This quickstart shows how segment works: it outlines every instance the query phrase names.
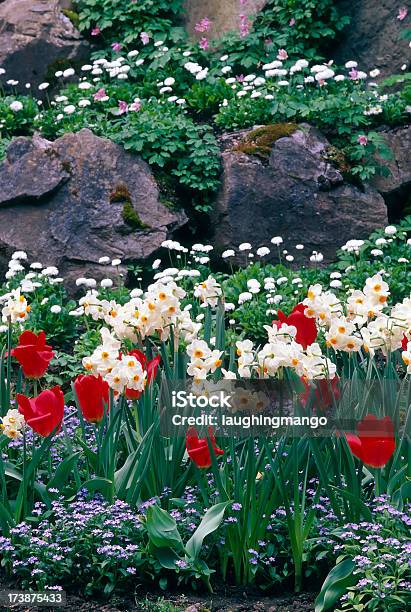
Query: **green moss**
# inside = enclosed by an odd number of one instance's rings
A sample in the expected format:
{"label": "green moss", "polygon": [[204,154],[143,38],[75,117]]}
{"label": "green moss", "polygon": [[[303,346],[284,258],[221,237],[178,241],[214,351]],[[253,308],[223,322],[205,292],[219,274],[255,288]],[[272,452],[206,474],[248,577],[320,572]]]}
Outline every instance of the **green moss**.
{"label": "green moss", "polygon": [[143,230],[148,228],[148,226],[142,222],[138,214],[135,210],[131,202],[132,201],[126,201],[123,206],[122,217],[125,223],[134,229],[139,229]]}
{"label": "green moss", "polygon": [[364,186],[359,176],[352,173],[352,167],[344,152],[340,149],[336,147],[331,145],[326,150],[322,155],[324,159],[336,167],[340,171],[343,178],[346,182],[351,184],[357,187],[362,190]]}
{"label": "green moss", "polygon": [[270,124],[256,129],[252,131],[237,145],[232,150],[250,155],[254,155],[266,158],[270,156],[273,145],[278,139],[292,135],[298,128],[298,125],[294,123],[279,123],[275,124]]}
{"label": "green moss", "polygon": [[142,230],[146,229],[150,227],[143,223],[135,209],[132,203],[132,197],[127,187],[123,182],[116,185],[114,191],[110,195],[110,203],[123,203],[122,217],[124,222],[130,227],[137,230],[137,229]]}
{"label": "green moss", "polygon": [[75,11],[68,9],[64,9],[63,7],[62,12],[72,23],[74,27],[79,28],[80,22],[79,14]]}
{"label": "green moss", "polygon": [[351,167],[343,151],[334,146],[329,146],[323,156],[326,160],[330,162],[340,170],[343,175],[349,175],[351,171]]}

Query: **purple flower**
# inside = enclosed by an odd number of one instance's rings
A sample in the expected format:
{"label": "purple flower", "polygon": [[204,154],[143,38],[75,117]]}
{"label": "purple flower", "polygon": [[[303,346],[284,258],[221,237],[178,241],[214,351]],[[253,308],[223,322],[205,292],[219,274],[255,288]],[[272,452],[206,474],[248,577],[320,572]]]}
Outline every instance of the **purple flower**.
{"label": "purple flower", "polygon": [[206,51],[209,47],[209,42],[207,38],[206,37],[202,37],[199,42],[199,46],[202,50]]}
{"label": "purple flower", "polygon": [[240,30],[240,35],[241,37],[245,37],[249,34],[250,28],[249,19],[248,21],[248,16],[244,14],[240,14],[239,17],[240,21],[239,32]]}
{"label": "purple flower", "polygon": [[150,38],[148,34],[144,31],[140,33],[140,38],[143,44],[143,45],[147,45],[149,42]]}
{"label": "purple flower", "polygon": [[106,92],[104,88],[100,88],[94,95],[93,97],[95,101],[103,101],[108,100],[108,97]]}
{"label": "purple flower", "polygon": [[405,19],[408,13],[408,9],[405,7],[401,7],[399,10],[397,17],[397,19],[401,21]]}
{"label": "purple flower", "polygon": [[130,105],[129,109],[130,111],[137,112],[140,110],[141,110],[141,104],[140,100],[137,99]]}
{"label": "purple flower", "polygon": [[119,52],[122,48],[122,47],[121,43],[115,42],[111,45],[113,51],[115,52]]}
{"label": "purple flower", "polygon": [[195,25],[195,31],[201,33],[207,32],[211,24],[211,21],[207,18],[209,17],[206,17],[202,19]]}
{"label": "purple flower", "polygon": [[128,112],[128,105],[125,101],[121,100],[119,100],[118,105],[118,109],[117,114],[120,115]]}
{"label": "purple flower", "polygon": [[185,569],[189,566],[188,565],[184,560],[177,560],[175,563],[175,565],[181,569]]}

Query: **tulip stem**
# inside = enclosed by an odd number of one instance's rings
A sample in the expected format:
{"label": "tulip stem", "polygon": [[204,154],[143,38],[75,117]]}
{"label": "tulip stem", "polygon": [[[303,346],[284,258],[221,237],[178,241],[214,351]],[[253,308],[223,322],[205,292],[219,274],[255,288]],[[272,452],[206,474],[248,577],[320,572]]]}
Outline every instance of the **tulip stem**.
{"label": "tulip stem", "polygon": [[4,415],[10,407],[10,400],[11,378],[11,361],[12,339],[12,326],[10,318],[9,320],[7,336],[7,369],[6,367],[7,374],[5,406],[3,408]]}
{"label": "tulip stem", "polygon": [[381,469],[376,468],[374,473],[375,485],[375,496],[378,498],[381,492]]}
{"label": "tulip stem", "polygon": [[26,516],[26,509],[27,493],[26,472],[27,454],[26,431],[23,427],[23,479],[24,487],[23,500],[22,517],[18,516],[17,521]]}

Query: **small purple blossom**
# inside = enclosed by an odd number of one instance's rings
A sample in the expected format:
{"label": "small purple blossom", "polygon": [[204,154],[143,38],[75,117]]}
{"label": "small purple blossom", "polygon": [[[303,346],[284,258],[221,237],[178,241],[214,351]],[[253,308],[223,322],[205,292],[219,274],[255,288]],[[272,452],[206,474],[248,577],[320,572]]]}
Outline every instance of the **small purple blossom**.
{"label": "small purple blossom", "polygon": [[207,32],[210,28],[211,22],[208,18],[209,17],[206,17],[202,19],[195,25],[195,31],[201,33]]}

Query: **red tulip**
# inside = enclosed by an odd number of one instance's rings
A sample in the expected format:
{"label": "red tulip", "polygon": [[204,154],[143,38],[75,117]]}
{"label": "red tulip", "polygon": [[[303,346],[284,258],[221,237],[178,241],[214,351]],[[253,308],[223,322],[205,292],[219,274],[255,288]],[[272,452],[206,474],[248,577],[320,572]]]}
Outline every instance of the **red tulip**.
{"label": "red tulip", "polygon": [[[210,450],[208,445],[207,438],[199,438],[197,430],[192,427],[188,429],[186,437],[186,449],[191,460],[200,468],[207,468],[211,466],[212,460],[211,462]],[[214,452],[216,456],[223,455],[224,451],[216,446],[216,441],[211,428],[209,428],[209,438]]]}
{"label": "red tulip", "polygon": [[[130,355],[136,357],[142,366],[147,373],[147,380],[149,384],[156,378],[157,372],[158,367],[161,360],[160,354],[158,355],[148,362],[147,359],[143,352],[142,352],[137,349],[135,349],[128,354]],[[126,388],[125,394],[127,399],[137,399],[141,396],[142,392],[131,388]]]}
{"label": "red tulip", "polygon": [[35,379],[41,378],[45,373],[51,360],[54,356],[54,352],[52,351],[52,347],[46,344],[46,336],[43,330],[37,335],[30,331],[24,331],[19,338],[19,345],[11,350],[11,355],[16,358],[22,367],[24,375],[28,378]]}
{"label": "red tulip", "polygon": [[393,423],[389,416],[379,419],[375,415],[369,414],[363,418],[357,427],[357,435],[350,433],[345,433],[346,438],[352,453],[366,465],[376,468],[381,468],[387,463],[393,454],[396,446],[395,440]]}
{"label": "red tulip", "polygon": [[27,424],[42,437],[47,437],[55,430],[59,432],[64,414],[64,395],[59,385],[53,388],[42,392],[36,398],[29,398],[21,394],[17,394],[17,402],[19,407],[19,411],[24,417]]}
{"label": "red tulip", "polygon": [[272,321],[279,329],[284,322],[287,325],[296,327],[297,331],[296,338],[296,342],[302,345],[304,349],[305,349],[315,341],[317,337],[317,329],[314,318],[310,318],[305,315],[306,306],[301,303],[298,303],[288,317],[280,310],[278,310],[278,320]]}
{"label": "red tulip", "polygon": [[109,411],[109,385],[100,375],[96,377],[92,375],[79,375],[74,382],[74,386],[81,411],[86,421],[96,423],[100,422],[103,418],[105,410]]}
{"label": "red tulip", "polygon": [[335,402],[339,400],[341,394],[339,387],[340,380],[337,376],[332,379],[324,379],[314,380],[314,387],[312,387],[308,381],[303,377],[300,378],[305,387],[305,391],[299,395],[301,403],[305,407],[312,391],[314,391],[315,397],[313,407],[318,408],[320,412],[324,412],[329,408],[333,406]]}
{"label": "red tulip", "polygon": [[411,342],[405,334],[403,335],[402,344],[402,351],[407,351],[408,343],[410,343]]}

